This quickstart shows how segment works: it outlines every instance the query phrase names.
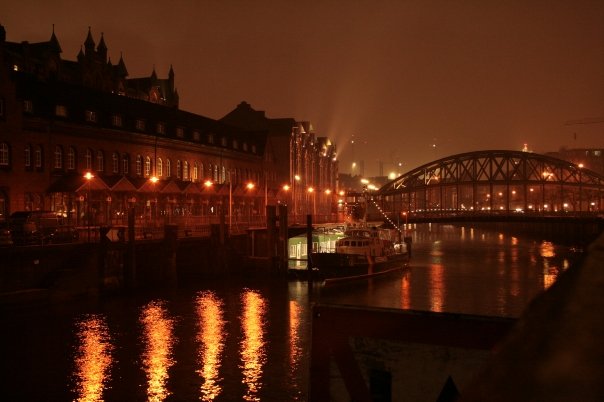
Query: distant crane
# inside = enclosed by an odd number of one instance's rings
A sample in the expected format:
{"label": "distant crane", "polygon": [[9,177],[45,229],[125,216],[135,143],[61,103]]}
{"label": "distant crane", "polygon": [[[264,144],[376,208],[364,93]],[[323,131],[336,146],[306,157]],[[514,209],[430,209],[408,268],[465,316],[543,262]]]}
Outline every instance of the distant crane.
{"label": "distant crane", "polygon": [[603,123],[604,121],[604,117],[601,117],[597,118],[587,118],[571,120],[566,121],[564,125],[571,125],[590,124]]}

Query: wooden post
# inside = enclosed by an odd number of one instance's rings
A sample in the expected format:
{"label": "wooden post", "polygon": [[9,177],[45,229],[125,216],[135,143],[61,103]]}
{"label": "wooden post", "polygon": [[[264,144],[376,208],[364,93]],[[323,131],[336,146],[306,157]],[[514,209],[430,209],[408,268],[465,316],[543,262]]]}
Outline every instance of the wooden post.
{"label": "wooden post", "polygon": [[307,218],[307,226],[306,230],[307,238],[307,262],[308,278],[309,282],[311,279],[312,265],[312,261],[311,256],[313,243],[312,245],[313,236],[312,215],[308,213]]}
{"label": "wooden post", "polygon": [[266,205],[266,216],[267,238],[267,243],[266,245],[267,249],[266,253],[268,260],[269,265],[271,272],[275,270],[275,261],[276,239],[275,235],[276,229],[276,207],[272,205]]}
{"label": "wooden post", "polygon": [[289,247],[288,240],[289,242],[288,229],[288,209],[287,205],[279,205],[279,249],[278,253],[281,260],[281,265],[283,273],[287,273],[289,261]]}
{"label": "wooden post", "polygon": [[127,252],[128,258],[126,266],[125,278],[126,288],[133,289],[137,287],[136,247],[135,246],[135,208],[131,206],[128,210],[128,246]]}

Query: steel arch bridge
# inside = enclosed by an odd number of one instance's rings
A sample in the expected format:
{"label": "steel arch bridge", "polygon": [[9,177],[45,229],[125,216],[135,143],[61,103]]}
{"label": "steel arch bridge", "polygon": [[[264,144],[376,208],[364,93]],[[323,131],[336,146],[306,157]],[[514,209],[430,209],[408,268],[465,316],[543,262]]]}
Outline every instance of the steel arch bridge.
{"label": "steel arch bridge", "polygon": [[450,216],[462,214],[474,214],[495,215],[527,213],[550,215],[583,215],[600,214],[603,208],[604,176],[567,161],[534,153],[500,150],[488,150],[458,154],[434,161],[412,170],[385,185],[376,192],[374,199],[381,203],[380,209],[387,215],[396,216],[400,214],[410,216]]}

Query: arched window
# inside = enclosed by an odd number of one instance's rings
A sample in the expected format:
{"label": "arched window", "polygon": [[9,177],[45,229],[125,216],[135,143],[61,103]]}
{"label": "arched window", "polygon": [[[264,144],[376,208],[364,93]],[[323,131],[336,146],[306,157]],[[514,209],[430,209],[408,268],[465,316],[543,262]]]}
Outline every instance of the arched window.
{"label": "arched window", "polygon": [[112,170],[114,174],[120,173],[119,172],[119,154],[116,152],[115,151],[112,155]]}
{"label": "arched window", "polygon": [[166,175],[167,177],[171,177],[171,161],[172,160],[168,159],[166,161]]}
{"label": "arched window", "polygon": [[102,172],[104,171],[104,154],[102,150],[98,150],[100,151],[97,151],[97,171]]}
{"label": "arched window", "polygon": [[91,149],[87,149],[85,155],[85,163],[87,171],[92,169],[92,151]]}
{"label": "arched window", "polygon": [[0,142],[0,166],[3,167],[8,167],[10,164],[10,153],[8,144],[6,142],[2,142],[1,144]]}
{"label": "arched window", "polygon": [[42,169],[43,161],[43,150],[41,146],[36,146],[34,154],[34,165],[36,169]]}
{"label": "arched window", "polygon": [[149,156],[146,156],[145,161],[145,177],[149,177],[151,173],[151,160]]}
{"label": "arched window", "polygon": [[218,182],[218,165],[214,165],[214,167],[213,178],[214,182]]}
{"label": "arched window", "polygon": [[198,181],[198,166],[197,162],[194,162],[194,164],[192,174],[192,180],[194,181]]}
{"label": "arched window", "polygon": [[63,151],[61,146],[57,145],[56,147],[55,145],[54,160],[54,169],[62,169],[63,167]]}
{"label": "arched window", "polygon": [[156,175],[158,177],[162,177],[163,175],[163,163],[161,158],[159,158],[157,159],[156,170],[157,170]]}
{"label": "arched window", "polygon": [[138,176],[142,176],[142,157],[139,153],[136,158],[136,175]]}
{"label": "arched window", "polygon": [[177,160],[176,171],[176,175],[177,179],[180,179],[181,177],[181,169],[182,169],[181,165],[181,161],[179,160]]}
{"label": "arched window", "polygon": [[129,174],[129,162],[130,164],[129,155],[127,154],[123,154],[122,159],[122,173],[125,175]]}
{"label": "arched window", "polygon": [[199,176],[202,180],[205,179],[204,172],[204,164],[202,163],[201,162],[200,167]]}
{"label": "arched window", "polygon": [[189,180],[189,166],[188,161],[184,161],[183,164],[183,180]]}
{"label": "arched window", "polygon": [[70,146],[68,149],[67,160],[67,169],[71,170],[75,170],[76,166],[76,152],[74,147]]}
{"label": "arched window", "polygon": [[32,151],[31,144],[30,146],[29,144],[25,146],[24,153],[24,166],[27,168],[31,168],[32,164],[31,155],[32,157]]}
{"label": "arched window", "polygon": [[224,183],[226,180],[226,170],[225,166],[222,166],[221,169],[221,183]]}

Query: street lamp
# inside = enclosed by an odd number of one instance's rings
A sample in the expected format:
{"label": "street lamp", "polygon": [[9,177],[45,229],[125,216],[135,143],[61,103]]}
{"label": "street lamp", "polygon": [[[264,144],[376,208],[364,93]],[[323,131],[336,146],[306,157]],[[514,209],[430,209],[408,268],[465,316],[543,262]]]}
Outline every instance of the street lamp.
{"label": "street lamp", "polygon": [[91,219],[90,198],[90,182],[94,177],[94,175],[89,171],[84,174],[84,177],[87,181],[87,222],[88,242],[90,242],[91,234]]}

